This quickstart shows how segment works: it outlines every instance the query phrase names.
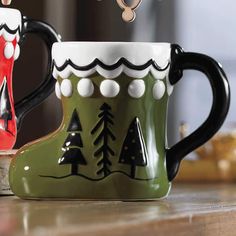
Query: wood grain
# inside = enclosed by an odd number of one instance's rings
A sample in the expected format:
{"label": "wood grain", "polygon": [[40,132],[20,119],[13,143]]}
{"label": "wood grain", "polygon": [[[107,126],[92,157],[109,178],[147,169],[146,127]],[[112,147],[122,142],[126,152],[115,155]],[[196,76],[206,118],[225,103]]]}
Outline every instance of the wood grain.
{"label": "wood grain", "polygon": [[8,151],[0,151],[0,195],[12,195],[12,193],[10,189],[8,178],[8,174],[10,163],[12,158],[16,152],[18,150],[12,150]]}
{"label": "wood grain", "polygon": [[217,184],[207,185],[181,185],[177,184],[174,188],[170,196],[165,200],[141,202],[130,202],[108,201],[104,202],[82,201],[24,201],[14,197],[0,197],[0,235],[9,236],[27,235],[34,236],[46,235],[61,236],[84,236],[88,235],[105,236],[111,235],[120,236],[141,235],[150,236],[175,235],[179,236],[196,235],[215,235],[235,235],[236,209],[236,186],[232,185],[221,185]]}

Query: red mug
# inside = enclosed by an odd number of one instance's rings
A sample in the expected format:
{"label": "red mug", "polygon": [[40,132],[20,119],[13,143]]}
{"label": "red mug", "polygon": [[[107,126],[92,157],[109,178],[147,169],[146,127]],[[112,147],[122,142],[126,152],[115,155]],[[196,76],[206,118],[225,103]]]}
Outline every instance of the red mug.
{"label": "red mug", "polygon": [[[17,129],[19,127],[23,117],[33,108],[39,104],[52,93],[55,82],[51,74],[51,48],[54,42],[60,41],[59,36],[51,26],[43,22],[29,19],[21,14],[21,12],[15,9],[5,8],[0,8],[0,150],[5,150],[12,149],[16,141],[17,133]],[[42,84],[30,94],[15,104],[14,103],[12,83],[12,75],[15,61],[20,55],[20,45],[24,38],[28,33],[33,33],[39,35],[45,42],[48,50],[49,60],[48,72]]]}

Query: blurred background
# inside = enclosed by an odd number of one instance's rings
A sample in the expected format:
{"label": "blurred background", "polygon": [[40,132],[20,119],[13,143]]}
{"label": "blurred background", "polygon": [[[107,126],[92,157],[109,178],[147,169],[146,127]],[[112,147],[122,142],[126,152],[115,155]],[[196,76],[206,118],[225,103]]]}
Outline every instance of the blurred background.
{"label": "blurred background", "polygon": [[[63,40],[115,41],[137,41],[178,43],[187,51],[195,51],[207,54],[218,60],[223,66],[228,76],[232,89],[232,94],[236,93],[236,19],[235,14],[236,4],[235,0],[220,1],[210,0],[177,0],[144,0],[137,12],[137,18],[135,22],[130,24],[124,23],[121,18],[121,10],[114,0],[40,0],[28,5],[29,0],[14,0],[11,7],[20,9],[22,13],[31,18],[44,20],[53,25],[62,36]],[[184,73],[184,78],[176,87],[171,99],[169,110],[169,141],[172,145],[179,139],[178,128],[182,121],[189,123],[190,128],[189,132],[197,128],[206,118],[210,110],[212,99],[209,84],[201,73],[189,71]],[[47,64],[45,47],[35,35],[27,38],[21,49],[21,58],[16,62],[14,74],[14,92],[16,101],[31,91],[41,81]],[[27,142],[40,137],[56,129],[60,124],[62,117],[60,102],[53,93],[50,98],[34,110],[25,118],[16,147],[20,147]],[[233,95],[230,113],[226,122],[236,122],[236,96]]]}

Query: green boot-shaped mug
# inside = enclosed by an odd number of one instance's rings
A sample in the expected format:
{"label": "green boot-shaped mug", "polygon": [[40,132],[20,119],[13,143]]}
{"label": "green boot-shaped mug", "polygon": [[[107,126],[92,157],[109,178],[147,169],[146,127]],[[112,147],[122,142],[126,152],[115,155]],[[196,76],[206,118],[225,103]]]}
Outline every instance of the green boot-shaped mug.
{"label": "green boot-shaped mug", "polygon": [[[57,79],[56,88],[56,95],[62,101],[64,117],[61,125],[58,130],[47,136],[27,145],[20,149],[11,163],[10,172],[10,184],[13,192],[22,199],[76,199],[99,200],[136,200],[159,199],[167,196],[171,187],[171,182],[177,174],[181,160],[189,153],[197,148],[212,137],[218,130],[224,121],[229,108],[230,92],[226,76],[219,64],[211,58],[205,55],[194,53],[185,53],[179,46],[166,43],[130,43],[108,42],[66,42],[54,44],[52,52],[53,58],[53,75]],[[182,78],[183,71],[189,69],[198,70],[206,75],[211,85],[213,93],[213,105],[208,118],[196,131],[172,147],[168,148],[166,133],[166,123],[168,99],[173,90],[173,86]]]}

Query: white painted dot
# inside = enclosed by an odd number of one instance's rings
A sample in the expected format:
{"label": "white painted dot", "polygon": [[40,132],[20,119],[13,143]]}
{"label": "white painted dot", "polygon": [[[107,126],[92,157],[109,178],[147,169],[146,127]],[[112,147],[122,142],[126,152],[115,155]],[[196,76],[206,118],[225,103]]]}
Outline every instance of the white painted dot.
{"label": "white painted dot", "polygon": [[61,84],[61,92],[63,96],[67,97],[71,97],[73,92],[73,87],[71,81],[68,79],[64,79]]}
{"label": "white painted dot", "polygon": [[20,41],[20,37],[19,32],[16,34],[16,39],[18,43]]}
{"label": "white painted dot", "polygon": [[4,55],[6,59],[8,59],[12,58],[14,54],[14,47],[12,43],[8,42],[5,44]]}
{"label": "white painted dot", "polygon": [[139,79],[135,80],[133,80],[130,84],[128,88],[128,92],[131,97],[136,98],[140,98],[144,95],[145,91],[145,84],[143,80]]}
{"label": "white painted dot", "polygon": [[153,95],[156,100],[159,100],[164,96],[166,89],[164,82],[159,80],[159,81],[156,82],[153,88]]}
{"label": "white painted dot", "polygon": [[58,99],[61,99],[61,91],[59,82],[57,82],[55,86],[55,92]]}
{"label": "white painted dot", "polygon": [[103,96],[110,98],[116,97],[119,93],[120,92],[120,88],[119,84],[115,81],[111,80],[105,80],[101,83],[100,87],[100,91]]}
{"label": "white painted dot", "polygon": [[3,36],[5,40],[5,41],[10,42],[12,42],[16,37],[16,35],[14,34],[8,33],[7,30],[3,30]]}
{"label": "white painted dot", "polygon": [[169,96],[173,93],[174,87],[175,86],[173,86],[169,84],[168,86],[167,84],[167,92]]}
{"label": "white painted dot", "polygon": [[20,48],[19,44],[16,44],[14,56],[14,60],[17,60],[19,58],[20,54]]}
{"label": "white painted dot", "polygon": [[25,166],[24,169],[26,171],[27,171],[31,168],[29,166]]}
{"label": "white painted dot", "polygon": [[78,83],[77,88],[79,94],[83,97],[89,97],[93,95],[94,91],[94,86],[91,80],[86,78],[81,79]]}

